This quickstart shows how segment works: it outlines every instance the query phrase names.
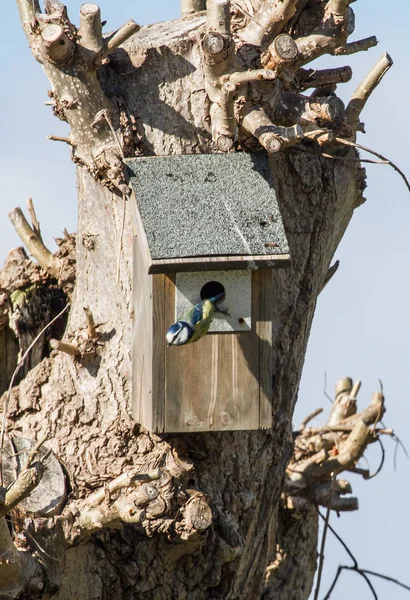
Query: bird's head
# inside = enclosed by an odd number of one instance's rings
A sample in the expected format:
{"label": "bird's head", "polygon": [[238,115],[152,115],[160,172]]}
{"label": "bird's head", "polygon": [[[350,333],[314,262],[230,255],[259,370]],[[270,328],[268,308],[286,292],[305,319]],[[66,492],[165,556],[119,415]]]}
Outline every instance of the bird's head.
{"label": "bird's head", "polygon": [[168,346],[173,345],[182,345],[187,343],[193,334],[193,329],[187,322],[183,321],[179,321],[170,326],[166,334],[166,338]]}

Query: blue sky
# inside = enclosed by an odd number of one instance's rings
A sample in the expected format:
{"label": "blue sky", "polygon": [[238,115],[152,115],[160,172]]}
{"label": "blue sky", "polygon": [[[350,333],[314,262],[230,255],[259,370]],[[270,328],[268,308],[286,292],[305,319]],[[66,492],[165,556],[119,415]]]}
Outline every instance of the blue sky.
{"label": "blue sky", "polygon": [[[319,299],[308,350],[295,417],[295,424],[317,407],[331,408],[323,393],[325,372],[330,395],[337,378],[349,375],[364,382],[358,401],[362,407],[369,402],[372,391],[378,388],[379,378],[383,381],[387,405],[384,423],[394,429],[410,450],[410,416],[408,383],[410,326],[409,312],[410,298],[410,196],[402,180],[390,167],[368,165],[367,203],[358,209],[335,256],[341,263],[339,270]],[[48,134],[67,134],[66,125],[53,117],[49,108],[44,106],[49,86],[40,66],[32,58],[20,25],[15,4],[10,0],[2,5],[2,92],[0,96],[1,216],[0,261],[11,248],[21,244],[6,216],[17,204],[25,208],[26,197],[33,197],[46,243],[54,250],[53,237],[60,236],[63,228],[75,231],[77,210],[74,169],[66,146],[45,140]],[[408,117],[410,41],[409,37],[410,3],[406,0],[387,3],[383,0],[359,0],[352,5],[356,15],[356,30],[350,40],[376,34],[380,45],[368,52],[341,58],[325,57],[320,63],[329,66],[351,64],[354,74],[352,82],[338,88],[345,103],[360,80],[384,51],[388,51],[395,63],[369,101],[363,114],[367,133],[359,136],[358,141],[384,154],[399,165],[410,176],[409,152],[410,122]],[[360,503],[360,511],[332,518],[332,524],[345,539],[363,567],[380,571],[410,583],[409,563],[410,513],[408,507],[410,464],[399,450],[397,472],[393,468],[393,443],[386,439],[386,466],[379,477],[365,483],[353,475],[349,477]],[[179,0],[154,0],[149,3],[124,0],[117,2],[101,0],[102,17],[108,20],[107,29],[115,29],[131,17],[141,24],[176,18],[179,13]],[[346,574],[332,596],[333,600],[366,598],[371,596],[358,576]],[[338,563],[350,564],[342,548],[329,536],[323,583],[324,592]],[[382,599],[388,595],[396,600],[409,597],[409,593],[379,581],[374,581]],[[76,22],[81,2],[68,0],[69,16]],[[370,467],[376,469],[379,456],[376,446],[369,454]]]}

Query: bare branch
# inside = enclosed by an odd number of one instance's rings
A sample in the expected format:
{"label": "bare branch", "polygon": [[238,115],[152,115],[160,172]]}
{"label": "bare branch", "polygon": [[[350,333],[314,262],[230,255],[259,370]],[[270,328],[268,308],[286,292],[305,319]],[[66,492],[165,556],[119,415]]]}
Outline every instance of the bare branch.
{"label": "bare branch", "polygon": [[398,172],[404,181],[410,193],[410,184],[407,178],[401,169],[397,165],[387,158],[380,154],[360,144],[341,138],[336,137],[334,140],[341,144],[351,146],[363,150],[380,158],[383,164],[389,164],[392,168]]}
{"label": "bare branch", "polygon": [[307,424],[308,423],[314,418],[323,412],[323,408],[317,408],[317,409],[308,415],[301,423],[299,430],[301,432],[304,430]]}
{"label": "bare branch", "polygon": [[336,68],[320,70],[310,69],[300,69],[296,75],[296,78],[299,83],[299,88],[302,90],[315,87],[327,86],[335,84],[348,82],[352,77],[352,70],[350,66],[345,66]]}
{"label": "bare branch", "polygon": [[62,16],[67,16],[66,13],[66,8],[64,4],[59,0],[44,0],[44,7],[46,14],[51,15],[55,15],[59,17]]}
{"label": "bare branch", "polygon": [[31,197],[30,196],[27,200],[28,209],[30,216],[30,217],[32,224],[33,231],[40,241],[42,241],[40,226],[39,222],[38,222],[34,207],[33,201]]}
{"label": "bare branch", "polygon": [[54,350],[65,353],[71,356],[79,356],[80,352],[78,348],[72,344],[71,344],[54,339],[51,339],[49,343],[50,343],[50,347]]}
{"label": "bare branch", "polygon": [[30,0],[16,0],[21,22],[25,33],[30,43],[34,36],[32,26],[36,11],[35,8],[35,4]]}
{"label": "bare branch", "polygon": [[268,48],[266,52],[261,55],[261,64],[265,67],[272,69],[281,70],[278,68],[282,67],[295,59],[298,53],[297,45],[291,36],[287,34],[281,34],[275,38]]}
{"label": "bare branch", "polygon": [[102,60],[108,56],[129,38],[140,30],[141,26],[134,21],[133,20],[129,20],[112,35],[107,41],[106,46],[103,52],[98,56],[99,60]]}
{"label": "bare branch", "polygon": [[239,31],[238,34],[243,41],[260,47],[264,41],[274,38],[279,35],[287,23],[293,16],[296,12],[297,0],[265,0],[246,27]]}
{"label": "bare branch", "polygon": [[[327,534],[330,516],[330,500],[329,505],[327,509],[326,514],[320,549],[319,558],[319,563],[318,570],[316,587],[314,595],[314,600],[318,600],[320,589],[321,580],[325,555],[324,553]],[[332,474],[331,487],[329,493],[329,500],[332,497],[336,479],[336,475]]]}
{"label": "bare branch", "polygon": [[264,69],[250,70],[249,71],[235,72],[225,76],[221,79],[225,80],[225,79],[233,83],[237,86],[247,83],[257,81],[267,80],[267,81],[275,79],[275,74],[273,70],[269,68]]}
{"label": "bare branch", "polygon": [[356,397],[351,394],[353,387],[353,381],[349,378],[343,378],[336,383],[335,398],[329,418],[327,422],[328,426],[336,425],[346,418],[356,413]]}
{"label": "bare branch", "polygon": [[74,146],[74,145],[69,137],[65,137],[52,135],[48,135],[47,138],[48,139],[52,141],[56,141],[65,143],[69,145]]}
{"label": "bare branch", "polygon": [[66,65],[71,61],[74,55],[75,46],[72,40],[67,35],[64,29],[61,25],[54,23],[50,23],[41,30],[42,49],[43,55],[47,61],[59,66]]}
{"label": "bare branch", "polygon": [[332,54],[339,55],[348,55],[362,51],[366,51],[373,47],[375,47],[378,43],[376,36],[370,36],[372,37],[365,38],[354,42],[348,43],[341,47],[336,48]]}
{"label": "bare branch", "polygon": [[23,469],[19,474],[16,480],[7,488],[4,503],[0,503],[0,518],[7,514],[23,500],[28,497],[33,490],[37,487],[40,482],[44,472],[44,467],[42,462],[38,461],[31,467],[27,469]]}
{"label": "bare branch", "polygon": [[47,434],[41,438],[30,451],[27,456],[25,463],[22,468],[22,471],[27,470],[29,469],[34,458],[43,444],[48,440],[48,434]]}
{"label": "bare branch", "polygon": [[322,285],[319,291],[320,294],[326,286],[337,271],[341,262],[338,260],[336,260],[334,264],[329,268]]}
{"label": "bare branch", "polygon": [[80,11],[80,24],[79,33],[82,47],[95,53],[99,53],[103,51],[104,43],[102,32],[102,27],[100,9],[95,3],[86,3],[81,6]]}
{"label": "bare branch", "polygon": [[216,144],[218,149],[223,152],[228,152],[233,149],[235,139],[237,135],[237,125],[234,113],[234,107],[233,98],[236,87],[234,84],[228,81],[221,88],[218,102],[214,102],[211,106],[210,112],[211,122],[212,138]]}
{"label": "bare branch", "polygon": [[18,207],[9,213],[9,217],[17,233],[29,251],[42,267],[48,271],[54,276],[56,275],[56,271],[54,263],[54,256],[44,245],[41,238],[30,226],[21,209]]}
{"label": "bare branch", "polygon": [[333,18],[344,17],[351,0],[330,0],[326,9],[326,13],[333,16]]}
{"label": "bare branch", "polygon": [[90,534],[105,527],[114,527],[122,522],[135,524],[142,523],[146,516],[144,509],[137,508],[132,500],[121,498],[109,507],[103,506],[94,508],[89,510],[85,510],[81,512],[76,524],[80,529]]}
{"label": "bare branch", "polygon": [[227,36],[231,35],[230,20],[230,0],[207,0],[207,24],[206,26],[208,31],[214,31]]}
{"label": "bare branch", "polygon": [[410,591],[410,586],[403,583],[394,578],[387,576],[383,574],[366,569],[360,569],[361,572],[370,575],[389,581],[409,591]]}
{"label": "bare branch", "polygon": [[292,127],[282,127],[274,125],[261,106],[255,106],[253,105],[248,107],[242,119],[242,127],[258,139],[259,143],[270,153],[274,153],[285,147],[298,142],[303,136],[303,132],[300,126],[296,125]]}
{"label": "bare branch", "polygon": [[180,4],[181,16],[185,17],[198,12],[205,10],[206,6],[206,0],[181,0]]}
{"label": "bare branch", "polygon": [[359,117],[365,105],[371,94],[380,82],[393,63],[391,57],[385,52],[378,61],[362,81],[354,93],[346,109],[346,122],[354,129],[356,130]]}
{"label": "bare branch", "polygon": [[98,332],[96,331],[96,327],[93,315],[91,311],[88,307],[83,307],[86,316],[88,337],[91,339],[97,339],[98,337]]}
{"label": "bare branch", "polygon": [[93,507],[98,505],[105,499],[107,495],[123,488],[130,487],[134,487],[143,483],[158,480],[161,476],[161,469],[156,469],[147,473],[141,473],[134,469],[124,473],[115,479],[106,484],[106,486],[88,496],[86,501],[88,506]]}

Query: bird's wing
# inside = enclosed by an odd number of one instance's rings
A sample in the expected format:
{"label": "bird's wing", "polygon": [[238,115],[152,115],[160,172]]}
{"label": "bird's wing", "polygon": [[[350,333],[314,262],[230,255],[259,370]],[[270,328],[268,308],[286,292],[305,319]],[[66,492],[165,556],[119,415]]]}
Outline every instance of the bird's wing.
{"label": "bird's wing", "polygon": [[187,322],[193,327],[202,319],[203,314],[203,310],[202,303],[199,303],[191,308],[181,319]]}

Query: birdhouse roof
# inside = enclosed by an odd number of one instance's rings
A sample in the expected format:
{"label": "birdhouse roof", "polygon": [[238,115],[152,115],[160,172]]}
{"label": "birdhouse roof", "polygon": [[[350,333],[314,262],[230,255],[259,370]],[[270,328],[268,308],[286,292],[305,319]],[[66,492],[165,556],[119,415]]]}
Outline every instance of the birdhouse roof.
{"label": "birdhouse roof", "polygon": [[140,243],[144,245],[150,273],[240,268],[245,269],[285,266],[289,263],[289,249],[273,183],[267,155],[263,153],[252,154],[240,152],[227,154],[180,155],[126,159],[136,205],[135,218]]}

